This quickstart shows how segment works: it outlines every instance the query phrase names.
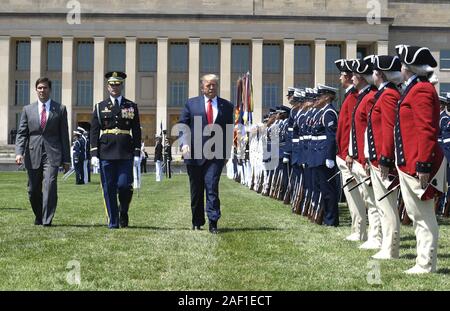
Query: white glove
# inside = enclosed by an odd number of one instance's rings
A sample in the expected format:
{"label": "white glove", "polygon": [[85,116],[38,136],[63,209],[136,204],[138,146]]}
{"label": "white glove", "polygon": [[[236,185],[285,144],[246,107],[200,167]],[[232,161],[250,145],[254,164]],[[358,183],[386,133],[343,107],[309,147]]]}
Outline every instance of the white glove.
{"label": "white glove", "polygon": [[94,156],[91,158],[91,162],[92,166],[97,167],[99,166],[99,161],[98,157]]}
{"label": "white glove", "polygon": [[140,157],[138,156],[134,156],[134,166],[139,166],[140,164]]}
{"label": "white glove", "polygon": [[289,159],[285,157],[283,159],[283,163],[289,163]]}
{"label": "white glove", "polygon": [[326,159],[326,167],[330,169],[332,169],[335,165],[335,164],[334,160]]}

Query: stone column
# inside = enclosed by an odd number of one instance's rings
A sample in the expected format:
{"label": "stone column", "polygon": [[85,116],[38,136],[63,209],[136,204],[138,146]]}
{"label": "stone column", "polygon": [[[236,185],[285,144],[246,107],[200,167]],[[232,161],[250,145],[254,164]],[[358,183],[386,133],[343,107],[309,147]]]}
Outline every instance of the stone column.
{"label": "stone column", "polygon": [[324,39],[316,39],[315,42],[315,85],[319,84],[317,83],[325,84],[326,66],[326,40]]}
{"label": "stone column", "polygon": [[10,69],[11,45],[11,41],[9,36],[0,36],[0,74],[3,78],[4,83],[0,83],[0,145],[8,144],[9,131],[11,130],[9,124],[9,106],[11,101],[9,92],[10,78]]}
{"label": "stone column", "polygon": [[137,42],[136,37],[126,37],[126,66],[125,71],[127,75],[125,86],[125,96],[132,101],[136,101],[136,73],[137,63],[136,58],[137,54],[136,52],[137,46]]}
{"label": "stone column", "polygon": [[74,87],[73,82],[73,56],[74,41],[73,37],[69,36],[64,36],[62,43],[62,88],[61,92],[62,104],[66,106],[67,110],[68,118],[69,133],[72,133],[72,129],[73,125],[74,117],[72,114],[73,100],[73,91]]}
{"label": "stone column", "polygon": [[254,123],[260,123],[262,119],[262,105],[263,83],[263,75],[262,71],[263,65],[263,38],[252,38],[252,74],[253,90],[254,106],[253,117]]}
{"label": "stone column", "polygon": [[357,40],[346,40],[346,51],[345,58],[348,59],[356,59],[357,57]]}
{"label": "stone column", "polygon": [[189,69],[188,96],[189,98],[199,96],[199,72],[200,64],[199,66],[200,56],[200,49],[199,44],[200,38],[196,37],[189,37]]}
{"label": "stone column", "polygon": [[156,124],[156,133],[160,132],[159,126],[162,121],[163,129],[167,129],[167,90],[168,68],[168,37],[157,37],[157,61],[158,59],[157,68],[157,99]]}
{"label": "stone column", "polygon": [[221,38],[221,42],[220,44],[221,48],[220,55],[220,97],[230,100],[232,99],[231,94],[231,38]]}
{"label": "stone column", "polygon": [[30,63],[30,101],[32,102],[36,100],[36,92],[35,83],[38,78],[41,77],[42,57],[42,36],[31,36],[30,52],[31,56]]}
{"label": "stone column", "polygon": [[288,87],[294,87],[294,39],[284,39],[284,47],[283,49],[284,53],[283,62],[284,66],[283,73],[283,91],[282,89],[283,97],[283,104],[288,105],[289,103],[286,96],[284,96],[287,91]]}
{"label": "stone column", "polygon": [[93,96],[94,98],[93,105],[103,100],[104,100],[105,80],[104,76],[105,74],[105,37],[100,36],[96,36],[94,39],[94,62],[93,91]]}

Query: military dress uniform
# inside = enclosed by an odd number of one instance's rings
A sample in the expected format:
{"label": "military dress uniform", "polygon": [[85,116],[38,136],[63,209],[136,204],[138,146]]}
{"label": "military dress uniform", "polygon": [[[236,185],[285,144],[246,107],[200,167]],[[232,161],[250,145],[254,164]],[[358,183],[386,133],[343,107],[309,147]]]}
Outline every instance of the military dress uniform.
{"label": "military dress uniform", "polygon": [[83,137],[82,139],[82,134],[78,131],[74,131],[75,136],[76,134],[76,139],[74,140],[73,147],[73,165],[75,172],[76,179],[76,183],[77,185],[81,184],[85,184],[85,173],[84,169],[85,153],[86,155],[85,149],[85,145]]}
{"label": "military dress uniform", "polygon": [[[351,218],[351,231],[345,240],[354,241],[366,241],[367,227],[365,218],[365,204],[359,190],[349,191],[350,188],[356,185],[356,180],[352,173],[347,166],[346,162],[346,158],[349,154],[349,149],[350,133],[353,110],[358,100],[358,92],[352,84],[345,91],[344,99],[339,113],[337,130],[336,134],[337,148],[336,164],[341,172],[341,184],[346,186],[342,188],[345,195]],[[353,60],[340,59],[334,62],[341,73],[352,73]],[[362,211],[364,208],[364,214]]]}
{"label": "military dress uniform", "polygon": [[[440,119],[439,126],[440,130],[439,133],[438,142],[440,146],[444,153],[445,157],[447,161],[447,184],[450,185],[450,168],[449,164],[450,156],[450,116],[448,112],[448,106],[450,103],[450,97],[439,96],[440,102],[443,108],[440,114]],[[438,209],[438,213],[444,216],[444,217],[448,217],[449,208],[450,190],[450,186],[447,190],[447,192],[440,197]]]}
{"label": "military dress uniform", "polygon": [[[446,177],[446,161],[442,151],[438,144],[437,139],[439,128],[439,99],[435,89],[426,77],[432,67],[436,67],[437,63],[428,48],[422,47],[401,45],[396,47],[396,52],[405,68],[405,72],[409,78],[406,82],[406,88],[397,105],[397,116],[395,126],[395,146],[396,164],[399,174],[401,192],[402,192],[406,210],[414,225],[417,243],[417,254],[415,266],[404,272],[412,274],[435,272],[437,263],[437,253],[439,229],[434,210],[434,196],[445,191]],[[428,184],[421,183],[417,174],[429,174]]]}
{"label": "military dress uniform", "polygon": [[[93,113],[91,124],[91,150],[92,156],[100,158],[100,166],[101,180],[106,207],[109,220],[109,228],[126,227],[128,226],[128,211],[133,193],[133,158],[140,158],[141,142],[141,131],[139,115],[137,104],[123,97],[119,100],[110,97],[105,100],[96,104]],[[108,83],[114,82],[115,78],[122,82],[126,75],[122,73],[108,73],[104,76],[108,79]],[[117,193],[119,198],[120,208],[117,201]]]}
{"label": "military dress uniform", "polygon": [[[365,152],[367,120],[368,111],[371,109],[374,103],[374,97],[376,93],[376,88],[368,83],[364,88],[359,91],[357,103],[354,108],[352,116],[351,135],[349,147],[349,154],[355,161],[353,163],[353,173],[358,182],[362,184],[358,187],[367,206],[367,214],[369,222],[368,239],[359,247],[363,249],[379,249],[381,246],[381,228],[378,210],[376,204],[373,189],[370,183],[370,178],[367,174],[366,169],[366,159]],[[371,66],[363,60],[355,60],[353,67],[353,72],[358,74],[367,75],[372,74]],[[358,208],[361,220],[365,222],[366,216],[366,210],[364,206]],[[358,191],[356,188],[352,191]]]}
{"label": "military dress uniform", "polygon": [[[367,139],[368,155],[369,155],[371,178],[377,206],[381,210],[380,217],[382,236],[382,242],[380,251],[373,256],[374,259],[391,259],[399,257],[400,229],[400,220],[397,205],[397,200],[398,190],[395,190],[386,195],[390,189],[398,184],[398,174],[391,162],[385,160],[384,154],[391,154],[394,147],[394,126],[396,114],[396,107],[397,103],[400,98],[400,94],[395,84],[388,80],[380,85],[375,97],[375,102],[368,114]],[[400,74],[401,65],[400,60],[396,57],[382,55],[372,57],[372,64],[377,71],[384,72],[385,76],[390,77]],[[384,181],[381,177],[379,164],[390,168],[389,176]]]}

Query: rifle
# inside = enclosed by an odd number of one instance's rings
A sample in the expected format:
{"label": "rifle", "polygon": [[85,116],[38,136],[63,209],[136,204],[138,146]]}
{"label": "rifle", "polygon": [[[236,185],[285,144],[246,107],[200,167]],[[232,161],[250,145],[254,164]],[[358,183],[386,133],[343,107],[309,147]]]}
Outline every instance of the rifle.
{"label": "rifle", "polygon": [[377,200],[379,201],[382,201],[384,199],[388,196],[398,188],[400,187],[400,184],[397,185],[393,188],[387,192],[381,197]]}
{"label": "rifle", "polygon": [[322,197],[322,193],[319,194],[319,199],[317,204],[318,204],[315,215],[314,219],[315,223],[321,225],[323,222],[323,213],[324,213],[323,209],[321,205]]}
{"label": "rifle", "polygon": [[280,170],[280,177],[278,193],[276,197],[277,200],[281,200],[283,199],[283,195],[286,191],[283,184],[284,176],[284,169]]}
{"label": "rifle", "polygon": [[339,169],[337,173],[336,173],[328,179],[327,178],[327,182],[329,182],[334,179],[334,178],[340,174],[341,174],[341,172]]}
{"label": "rifle", "polygon": [[308,198],[309,190],[310,189],[306,189],[306,191],[304,197],[302,198],[303,204],[302,203],[302,202],[299,203],[302,205],[301,211],[301,215],[306,216],[307,209],[306,207]]}
{"label": "rifle", "polygon": [[351,177],[350,177],[342,187],[343,190],[345,187],[346,187],[355,180],[355,177],[353,176]]}
{"label": "rifle", "polygon": [[443,212],[443,217],[449,217],[449,202],[450,202],[447,198],[447,193],[446,196]]}
{"label": "rifle", "polygon": [[360,182],[358,183],[354,186],[348,190],[349,192],[355,189],[367,181],[370,180],[371,177],[369,176],[365,178]]}

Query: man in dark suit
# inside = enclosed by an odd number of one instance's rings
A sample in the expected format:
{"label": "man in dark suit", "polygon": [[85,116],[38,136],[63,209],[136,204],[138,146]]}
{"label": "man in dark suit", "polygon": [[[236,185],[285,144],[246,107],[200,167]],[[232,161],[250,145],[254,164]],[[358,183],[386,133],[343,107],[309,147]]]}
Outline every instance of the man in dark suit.
{"label": "man in dark suit", "polygon": [[[108,217],[108,227],[112,229],[128,227],[129,220],[128,212],[133,193],[133,165],[138,166],[140,161],[141,147],[141,128],[137,104],[127,99],[122,96],[123,82],[127,75],[122,72],[109,72],[104,76],[107,80],[108,98],[101,102],[96,104],[93,111],[90,134],[92,162],[94,166],[100,165],[101,180]],[[119,200],[118,205],[117,195]]]}
{"label": "man in dark suit", "polygon": [[214,234],[218,234],[217,223],[221,215],[220,209],[219,190],[220,176],[225,162],[231,152],[233,123],[233,105],[228,101],[217,96],[218,76],[209,74],[202,77],[201,82],[202,95],[188,99],[178,122],[189,127],[181,131],[182,151],[190,181],[191,204],[192,214],[192,230],[198,230],[205,224],[204,207],[204,193],[206,189],[206,210],[209,221],[209,231]]}
{"label": "man in dark suit", "polygon": [[35,217],[35,225],[51,226],[55,212],[57,203],[57,176],[59,167],[63,165],[65,172],[69,169],[71,160],[70,155],[70,145],[68,129],[67,111],[66,107],[50,99],[51,81],[47,78],[43,77],[38,79],[35,84],[38,100],[31,104],[24,107],[22,112],[17,135],[15,152],[16,154],[16,162],[19,166],[24,162],[28,175],[28,190],[29,198]]}

